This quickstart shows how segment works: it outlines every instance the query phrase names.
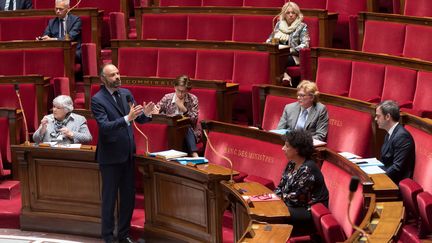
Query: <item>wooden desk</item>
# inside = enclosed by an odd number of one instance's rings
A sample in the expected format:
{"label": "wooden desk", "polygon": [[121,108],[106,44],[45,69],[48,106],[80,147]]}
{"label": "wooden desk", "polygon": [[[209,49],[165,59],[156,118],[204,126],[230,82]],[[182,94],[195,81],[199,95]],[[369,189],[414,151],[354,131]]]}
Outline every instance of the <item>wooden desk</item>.
{"label": "wooden desk", "polygon": [[254,223],[253,224],[251,220],[251,228],[254,233],[253,237],[250,233],[246,233],[238,242],[245,243],[260,243],[264,242],[269,243],[275,243],[286,242],[289,238],[291,234],[293,227],[292,225],[282,224],[270,224]]}
{"label": "wooden desk", "polygon": [[16,157],[19,168],[22,203],[20,222],[22,230],[42,231],[93,236],[100,237],[100,229],[101,181],[98,164],[94,159],[94,150],[57,148],[48,148],[19,145],[11,145],[12,152]]}
{"label": "wooden desk", "polygon": [[[251,196],[266,193],[272,193],[272,191],[260,183],[252,182],[236,183],[232,185],[225,181],[221,182],[225,196],[231,204],[231,208],[233,215],[233,228],[236,242],[240,240],[250,226],[252,220],[271,223],[284,223],[290,215],[287,207],[282,200],[277,201],[255,202],[249,204],[244,200],[242,196]],[[240,195],[240,191],[244,191],[244,193]]]}
{"label": "wooden desk", "polygon": [[377,197],[377,201],[395,201],[400,200],[399,187],[385,174],[372,174],[374,175],[369,175],[373,182],[373,189]]}
{"label": "wooden desk", "polygon": [[199,165],[198,168],[182,165],[178,163],[152,157],[138,156],[136,160],[139,169],[143,174],[143,181],[146,217],[144,230],[146,234],[155,234],[162,235],[172,238],[189,242],[222,242],[222,216],[226,206],[222,193],[220,181],[230,179],[230,169],[213,164]]}

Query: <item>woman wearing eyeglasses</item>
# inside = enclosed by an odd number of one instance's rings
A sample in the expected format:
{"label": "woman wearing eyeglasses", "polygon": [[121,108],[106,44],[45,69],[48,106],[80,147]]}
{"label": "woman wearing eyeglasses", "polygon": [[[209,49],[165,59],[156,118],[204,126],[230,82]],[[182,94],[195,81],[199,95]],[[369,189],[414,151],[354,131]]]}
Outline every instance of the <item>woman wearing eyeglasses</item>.
{"label": "woman wearing eyeglasses", "polygon": [[191,127],[187,131],[185,139],[185,144],[187,152],[193,157],[198,157],[196,144],[199,140],[201,136],[201,130],[199,124],[197,123],[198,119],[199,110],[198,105],[198,98],[194,95],[189,92],[192,88],[191,82],[188,76],[183,75],[176,78],[174,85],[175,92],[167,94],[160,100],[156,106],[156,113],[165,114],[169,116],[182,115],[190,118],[191,122]]}
{"label": "woman wearing eyeglasses", "polygon": [[300,228],[313,227],[312,215],[310,209],[313,204],[318,203],[322,203],[327,207],[329,195],[322,173],[316,163],[312,158],[314,152],[314,148],[311,134],[303,129],[286,132],[281,138],[286,142],[282,149],[286,157],[289,161],[282,175],[279,185],[275,190],[275,194],[279,196],[285,203],[288,207],[290,214],[290,224],[294,225],[294,232]]}
{"label": "woman wearing eyeglasses", "polygon": [[71,97],[64,95],[59,95],[53,101],[53,114],[44,116],[39,127],[33,135],[33,139],[35,143],[48,142],[57,142],[61,144],[83,143],[87,143],[91,141],[92,137],[88,128],[86,120],[83,116],[73,113],[73,103]]}
{"label": "woman wearing eyeglasses", "polygon": [[292,130],[301,128],[310,132],[315,140],[326,141],[328,129],[328,113],[326,107],[322,103],[318,102],[319,92],[315,82],[304,80],[297,87],[297,97],[298,101],[293,103],[287,104],[284,109],[283,113],[278,124],[277,129],[283,129]]}

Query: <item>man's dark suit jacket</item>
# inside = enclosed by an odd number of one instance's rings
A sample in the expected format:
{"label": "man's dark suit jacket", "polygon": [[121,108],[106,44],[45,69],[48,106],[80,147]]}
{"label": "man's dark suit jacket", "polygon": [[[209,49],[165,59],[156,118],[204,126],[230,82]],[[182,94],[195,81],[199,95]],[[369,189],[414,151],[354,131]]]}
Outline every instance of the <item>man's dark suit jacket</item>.
{"label": "man's dark suit jacket", "polygon": [[[33,8],[31,0],[16,0],[16,10],[25,9],[31,9]],[[5,5],[7,0],[0,0],[0,11],[4,11],[5,9]]]}
{"label": "man's dark suit jacket", "polygon": [[[96,159],[101,165],[108,164],[122,163],[131,160],[136,150],[133,132],[133,124],[128,125],[123,117],[130,112],[130,108],[125,97],[130,96],[134,103],[134,99],[130,91],[126,89],[120,88],[119,91],[126,114],[121,111],[109,91],[102,84],[100,91],[93,96],[91,102],[91,109],[96,120],[99,126],[99,134],[96,155]],[[141,123],[143,123],[151,119],[142,114],[134,121]]]}
{"label": "man's dark suit jacket", "polygon": [[414,141],[410,133],[399,123],[395,128],[390,138],[386,141],[384,143],[381,149],[381,160],[385,167],[386,174],[397,184],[403,179],[412,177],[414,167],[415,159],[415,146]]}
{"label": "man's dark suit jacket", "polygon": [[[67,32],[70,36],[70,40],[77,43],[76,51],[77,59],[81,61],[81,44],[82,40],[81,36],[82,28],[82,23],[80,17],[70,14],[68,14],[66,26],[67,28]],[[56,18],[50,19],[46,28],[43,35],[46,35],[52,38],[58,38],[59,36],[59,24],[60,20],[57,16]],[[63,37],[62,40],[64,39]]]}

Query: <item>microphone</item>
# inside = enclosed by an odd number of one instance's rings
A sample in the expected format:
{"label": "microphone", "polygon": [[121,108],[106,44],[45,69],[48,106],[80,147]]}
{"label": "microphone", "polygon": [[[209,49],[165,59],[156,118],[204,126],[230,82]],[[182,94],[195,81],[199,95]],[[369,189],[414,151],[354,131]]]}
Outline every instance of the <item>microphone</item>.
{"label": "microphone", "polygon": [[25,134],[25,140],[24,145],[26,146],[30,146],[29,137],[28,127],[26,119],[26,117],[23,105],[22,106],[22,101],[20,95],[19,86],[18,84],[14,84],[15,92],[18,99],[20,108],[23,115],[24,126]]}
{"label": "microphone", "polygon": [[216,150],[213,146],[207,133],[206,130],[208,130],[208,127],[206,122],[205,121],[201,121],[201,125],[203,132],[203,133],[207,140],[207,143],[213,152],[218,156],[222,158],[227,161],[230,165],[230,179],[228,182],[232,187],[235,183],[233,179],[233,164],[231,160],[225,156],[216,151]]}
{"label": "microphone", "polygon": [[[146,146],[146,151],[145,155],[148,155],[149,153],[149,142],[148,138],[139,128],[133,120],[132,122],[136,130],[145,138]],[[134,106],[134,102],[131,96],[132,95],[128,95],[127,94],[126,99],[128,103],[130,108],[131,108],[133,104]]]}
{"label": "microphone", "polygon": [[358,185],[360,181],[359,177],[355,176],[352,176],[351,179],[349,186],[349,190],[350,190],[348,199],[349,199],[348,203],[347,214],[348,220],[350,224],[355,230],[360,232],[363,236],[367,238],[368,236],[368,234],[362,229],[356,225],[352,222],[350,214],[350,210],[351,202],[356,191],[357,191]]}
{"label": "microphone", "polygon": [[[70,11],[77,7],[80,4],[81,0],[78,0],[78,1],[75,5],[68,9],[66,16],[67,15],[68,15]],[[66,27],[65,28],[65,40],[68,41],[70,40],[70,36],[67,30],[67,23],[65,23]]]}

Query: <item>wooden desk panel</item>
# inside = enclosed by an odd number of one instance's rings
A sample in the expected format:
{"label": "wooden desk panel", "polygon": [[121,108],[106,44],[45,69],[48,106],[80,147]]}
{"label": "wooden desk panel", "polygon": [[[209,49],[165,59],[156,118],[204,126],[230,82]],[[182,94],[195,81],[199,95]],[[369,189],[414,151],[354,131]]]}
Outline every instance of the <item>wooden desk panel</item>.
{"label": "wooden desk panel", "polygon": [[269,243],[274,243],[287,242],[291,234],[293,227],[292,225],[282,224],[260,224],[254,223],[250,226],[254,233],[254,237],[248,237],[246,233],[239,242],[244,243],[260,243],[264,242]]}
{"label": "wooden desk panel", "polygon": [[12,151],[16,157],[19,164],[21,187],[22,207],[20,221],[22,230],[31,230],[94,236],[100,236],[101,179],[99,173],[99,165],[94,159],[94,150],[58,148],[49,148],[19,145],[12,145]]}
{"label": "wooden desk panel", "polygon": [[157,234],[172,238],[189,242],[222,242],[222,216],[227,204],[222,196],[220,181],[229,179],[231,170],[214,164],[201,165],[197,167],[184,166],[178,163],[152,157],[138,156],[136,161],[138,166],[144,176],[144,194],[146,214],[145,225],[144,230],[146,234]]}

